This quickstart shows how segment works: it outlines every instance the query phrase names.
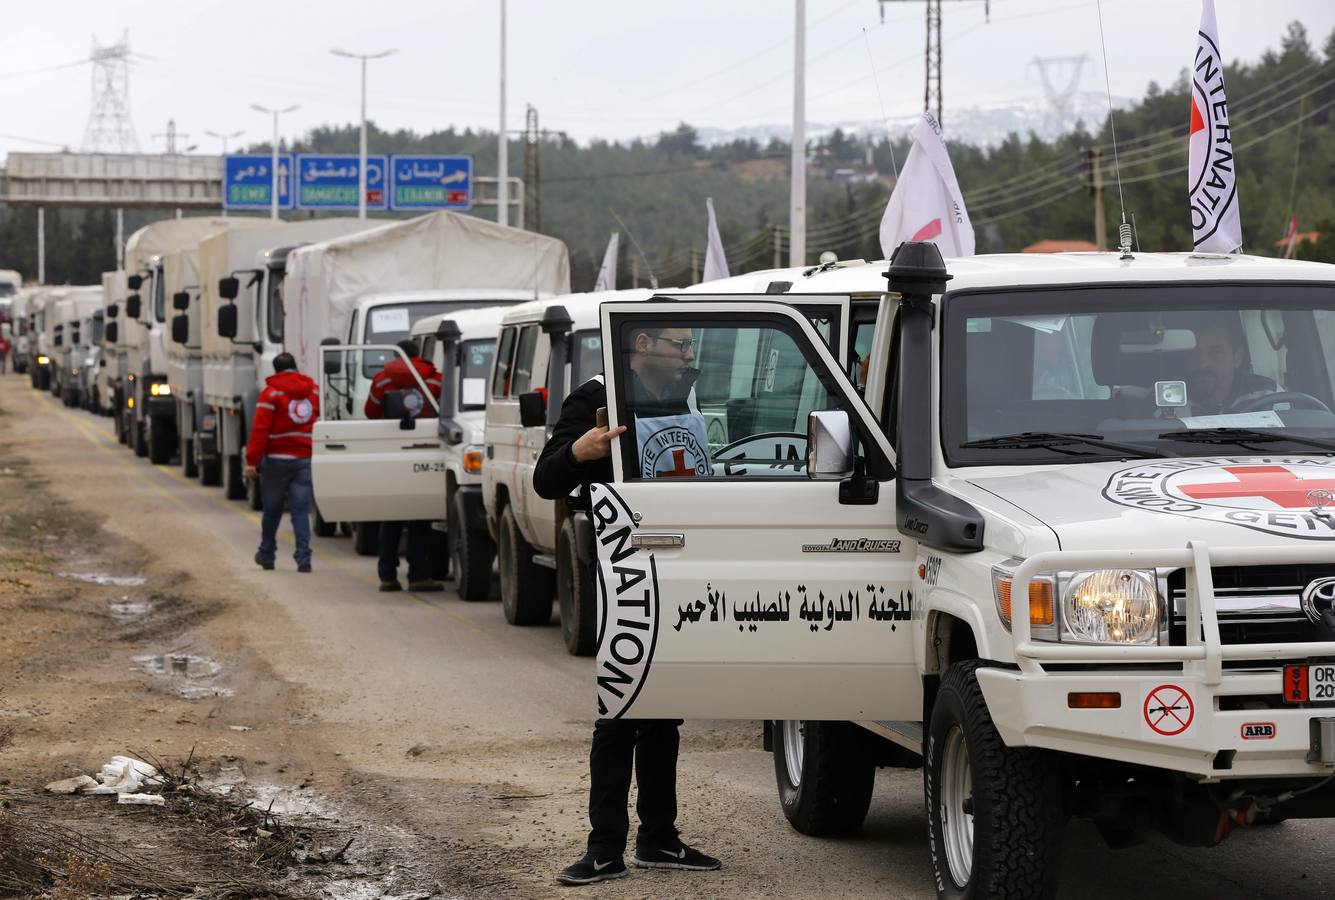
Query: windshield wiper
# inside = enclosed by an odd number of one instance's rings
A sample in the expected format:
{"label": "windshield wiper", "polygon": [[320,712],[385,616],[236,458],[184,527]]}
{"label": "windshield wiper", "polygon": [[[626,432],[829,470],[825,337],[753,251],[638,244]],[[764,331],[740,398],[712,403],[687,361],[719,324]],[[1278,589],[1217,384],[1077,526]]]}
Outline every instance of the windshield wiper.
{"label": "windshield wiper", "polygon": [[1162,439],[1201,443],[1232,443],[1243,445],[1254,443],[1270,443],[1280,441],[1289,441],[1335,454],[1335,441],[1265,430],[1226,427],[1177,430],[1162,433],[1157,436]]}
{"label": "windshield wiper", "polygon": [[1059,449],[1074,444],[1081,444],[1113,451],[1125,455],[1140,458],[1154,458],[1161,455],[1157,450],[1143,446],[1122,443],[1105,440],[1101,435],[1093,434],[1050,432],[1024,432],[964,442],[959,445],[961,449],[1022,449],[1041,448],[1073,453],[1079,452]]}

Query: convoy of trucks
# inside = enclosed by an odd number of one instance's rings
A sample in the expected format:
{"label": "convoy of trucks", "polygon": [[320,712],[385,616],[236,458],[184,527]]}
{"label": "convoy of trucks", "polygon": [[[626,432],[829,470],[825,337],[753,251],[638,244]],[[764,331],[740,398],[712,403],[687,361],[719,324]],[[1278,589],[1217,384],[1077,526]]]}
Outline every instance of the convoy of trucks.
{"label": "convoy of trucks", "polygon": [[[940,897],[1054,896],[1065,821],[1088,818],[1113,847],[1156,830],[1185,845],[1217,845],[1234,829],[1335,812],[1335,326],[1332,267],[1236,255],[1104,253],[942,259],[934,244],[906,242],[888,263],[846,262],[760,272],[681,290],[570,294],[568,261],[558,241],[443,213],[397,223],[157,223],[131,237],[130,271],[95,288],[42,288],[21,295],[34,386],[105,391],[76,370],[106,370],[121,431],[161,462],[175,456],[214,483],[239,459],[259,383],[284,348],[322,382],[322,410],[312,436],[318,534],[352,522],[368,550],[373,521],[433,521],[463,600],[488,600],[498,570],[503,613],[512,624],[549,624],[555,600],[570,653],[593,653],[598,711],[602,717],[753,719],[773,759],[780,808],[797,831],[821,836],[860,829],[880,766],[922,767],[933,880]],[[586,503],[541,501],[532,490],[532,467],[570,389],[598,374],[607,386],[607,422],[628,428],[612,445],[613,481],[591,486]],[[439,398],[424,383],[385,395],[382,419],[364,415],[367,384],[410,334],[443,375]],[[643,340],[687,360],[671,415],[631,394],[633,360]]]}

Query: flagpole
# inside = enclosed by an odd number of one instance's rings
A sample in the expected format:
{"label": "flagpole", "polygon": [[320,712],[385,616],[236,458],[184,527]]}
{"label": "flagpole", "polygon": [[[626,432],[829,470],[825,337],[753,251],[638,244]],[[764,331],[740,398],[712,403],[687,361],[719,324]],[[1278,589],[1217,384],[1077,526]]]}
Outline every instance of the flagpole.
{"label": "flagpole", "polygon": [[795,52],[793,118],[791,145],[790,181],[790,266],[802,266],[806,265],[806,185],[805,122],[805,0],[795,0],[795,24],[794,47]]}

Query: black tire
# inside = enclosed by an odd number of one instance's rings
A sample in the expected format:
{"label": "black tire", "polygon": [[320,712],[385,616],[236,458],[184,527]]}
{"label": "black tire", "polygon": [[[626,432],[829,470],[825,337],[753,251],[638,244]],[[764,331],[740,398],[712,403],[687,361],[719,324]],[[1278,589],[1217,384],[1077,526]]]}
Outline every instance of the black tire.
{"label": "black tire", "polygon": [[[1060,775],[1054,756],[1038,749],[1005,747],[994,725],[974,673],[981,661],[973,660],[950,666],[942,678],[928,726],[924,776],[931,856],[939,898],[1017,897],[1050,898],[1056,895],[1059,850],[1064,821]],[[947,823],[945,805],[951,796],[963,793],[962,775],[970,777],[970,796],[961,799],[961,817],[972,811],[972,836],[962,838],[963,829]],[[964,854],[952,849],[956,844],[970,848],[971,866],[963,862]],[[947,842],[947,826],[958,840]]]}
{"label": "black tire", "polygon": [[502,512],[499,525],[499,557],[502,607],[507,623],[518,626],[532,626],[545,625],[550,622],[554,593],[554,572],[533,562],[534,551],[519,531],[511,506],[507,505]]}
{"label": "black tire", "polygon": [[228,454],[222,464],[224,480],[224,487],[225,497],[230,500],[241,500],[247,498],[247,490],[245,480],[243,476],[243,463],[240,454]]}
{"label": "black tire", "polygon": [[791,826],[800,833],[815,836],[848,835],[858,832],[865,820],[873,792],[875,768],[871,735],[849,722],[781,721],[773,724],[773,758],[782,809]]}
{"label": "black tire", "polygon": [[158,419],[148,431],[148,446],[150,462],[156,465],[165,465],[170,463],[176,451],[174,429],[167,429],[162,423],[166,420]]}
{"label": "black tire", "polygon": [[356,554],[362,556],[376,556],[379,552],[379,522],[358,522],[353,524],[353,546]]}
{"label": "black tire", "polygon": [[325,538],[334,537],[337,530],[337,523],[325,521],[319,510],[318,504],[312,502],[313,518],[312,530],[315,536]]}
{"label": "black tire", "polygon": [[222,483],[222,460],[216,455],[211,458],[206,457],[203,452],[202,443],[197,440],[195,444],[195,450],[197,462],[198,476],[201,485],[209,487],[219,487]]}
{"label": "black tire", "polygon": [[577,656],[592,656],[597,648],[597,603],[595,586],[591,568],[580,563],[576,533],[573,520],[567,518],[558,533],[557,550],[556,588],[563,640],[569,654]]}
{"label": "black tire", "polygon": [[457,593],[465,602],[482,602],[491,599],[492,568],[495,555],[495,547],[488,532],[482,530],[465,528],[466,514],[462,495],[456,493],[451,504],[447,528]]}
{"label": "black tire", "polygon": [[179,452],[183,476],[187,478],[194,478],[198,477],[199,468],[195,451],[196,443],[193,437],[189,438],[182,437],[180,441]]}
{"label": "black tire", "polygon": [[124,413],[122,409],[123,401],[118,398],[115,403],[112,414],[115,434],[119,443],[123,445],[127,443],[128,439],[128,433],[124,419]]}

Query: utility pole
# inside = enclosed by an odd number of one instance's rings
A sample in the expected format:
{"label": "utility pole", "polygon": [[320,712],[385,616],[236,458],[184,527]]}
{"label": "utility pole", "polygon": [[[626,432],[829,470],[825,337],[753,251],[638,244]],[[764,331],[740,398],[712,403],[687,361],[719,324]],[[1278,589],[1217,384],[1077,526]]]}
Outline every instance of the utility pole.
{"label": "utility pole", "polygon": [[[924,93],[924,111],[932,111],[936,115],[938,122],[943,124],[944,115],[942,89],[942,74],[943,52],[941,32],[942,15],[941,6],[942,0],[926,0],[925,88]],[[878,0],[882,25],[885,21],[885,3],[890,2],[906,2],[906,0]],[[990,0],[983,0],[986,19],[990,21]]]}
{"label": "utility pole", "polygon": [[124,266],[124,225],[123,208],[118,208],[116,214],[115,257],[118,271],[123,270]]}
{"label": "utility pole", "polygon": [[639,285],[639,261],[637,256],[631,255],[632,281],[632,289],[638,289]]}
{"label": "utility pole", "polygon": [[696,284],[700,283],[699,260],[698,251],[694,248],[689,249],[690,279],[690,284]]}
{"label": "utility pole", "polygon": [[[279,116],[300,109],[299,103],[282,109],[272,109],[259,104],[251,104],[252,110],[273,115],[273,134],[271,150],[271,219],[278,220],[279,216],[279,173],[278,169],[279,123]],[[295,189],[293,181],[288,183],[291,190]],[[288,177],[292,178],[295,173],[288,173]]]}
{"label": "utility pole", "polygon": [[773,268],[777,269],[782,267],[782,231],[780,225],[773,225]]}
{"label": "utility pole", "polygon": [[539,126],[539,118],[537,109],[529,103],[526,107],[526,118],[524,136],[524,190],[527,227],[536,232],[541,232],[540,167],[540,155],[542,135]]}
{"label": "utility pole", "polygon": [[506,0],[500,0],[500,54],[498,154],[497,209],[497,222],[502,225],[508,225],[508,206],[509,202],[508,179],[508,142],[506,108]]}
{"label": "utility pole", "polygon": [[1090,182],[1090,194],[1094,197],[1095,233],[1095,243],[1100,251],[1107,249],[1107,241],[1106,220],[1104,202],[1104,190],[1103,171],[1101,151],[1098,147],[1087,149],[1087,159],[1086,164],[1089,170]]}
{"label": "utility pole", "polygon": [[806,246],[806,164],[805,141],[805,0],[795,0],[794,77],[793,123],[791,143],[790,176],[790,266],[805,266]]}
{"label": "utility pole", "polygon": [[165,154],[174,156],[177,152],[177,138],[184,139],[189,138],[188,134],[178,132],[174,118],[169,118],[166,131],[152,136],[154,140],[161,139],[165,139]]}
{"label": "utility pole", "polygon": [[37,212],[37,278],[38,284],[45,284],[45,239],[44,216],[44,207],[38,207]]}
{"label": "utility pole", "polygon": [[366,219],[367,169],[367,64],[369,60],[382,58],[396,53],[395,48],[372,54],[358,54],[335,48],[330,51],[333,55],[360,60],[361,64],[361,115],[359,151],[358,208],[358,219]]}

